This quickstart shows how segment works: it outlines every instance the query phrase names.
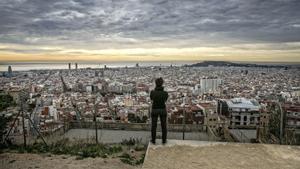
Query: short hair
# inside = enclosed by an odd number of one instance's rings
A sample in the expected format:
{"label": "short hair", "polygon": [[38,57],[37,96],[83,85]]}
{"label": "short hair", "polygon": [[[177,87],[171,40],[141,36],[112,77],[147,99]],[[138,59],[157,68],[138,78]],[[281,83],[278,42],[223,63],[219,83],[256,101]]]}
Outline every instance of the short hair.
{"label": "short hair", "polygon": [[164,81],[161,77],[159,79],[158,77],[155,81],[155,83],[157,87],[161,87],[163,85]]}

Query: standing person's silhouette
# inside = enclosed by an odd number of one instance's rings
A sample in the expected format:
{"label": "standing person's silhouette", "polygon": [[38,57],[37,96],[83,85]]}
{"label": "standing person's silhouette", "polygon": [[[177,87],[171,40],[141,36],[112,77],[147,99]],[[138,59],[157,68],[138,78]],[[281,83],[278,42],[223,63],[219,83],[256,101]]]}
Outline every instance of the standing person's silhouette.
{"label": "standing person's silhouette", "polygon": [[164,82],[162,78],[159,78],[155,80],[156,85],[155,89],[151,91],[150,96],[151,100],[153,101],[152,106],[152,111],[151,116],[152,120],[151,135],[152,137],[151,141],[154,145],[155,144],[156,136],[156,132],[158,116],[159,118],[160,116],[162,135],[162,143],[164,144],[166,143],[167,133],[167,123],[166,125],[167,119],[167,114],[165,102],[166,102],[168,98],[168,94],[165,90],[164,92],[163,82]]}

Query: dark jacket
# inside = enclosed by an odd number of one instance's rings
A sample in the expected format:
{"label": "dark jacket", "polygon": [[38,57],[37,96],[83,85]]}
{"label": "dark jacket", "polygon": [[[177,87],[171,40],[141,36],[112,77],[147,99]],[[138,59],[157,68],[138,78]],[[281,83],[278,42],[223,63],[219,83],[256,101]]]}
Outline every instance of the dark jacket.
{"label": "dark jacket", "polygon": [[166,108],[165,102],[166,102],[168,98],[168,94],[164,89],[163,87],[156,87],[155,89],[150,92],[150,97],[153,102],[152,107],[152,109],[162,109]]}

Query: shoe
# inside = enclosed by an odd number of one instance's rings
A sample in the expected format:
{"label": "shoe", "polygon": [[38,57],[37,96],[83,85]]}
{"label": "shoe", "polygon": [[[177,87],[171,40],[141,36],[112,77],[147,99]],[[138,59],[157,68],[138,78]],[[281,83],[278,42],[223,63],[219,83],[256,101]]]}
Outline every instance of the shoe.
{"label": "shoe", "polygon": [[165,140],[161,142],[163,143],[162,144],[164,145],[168,142]]}

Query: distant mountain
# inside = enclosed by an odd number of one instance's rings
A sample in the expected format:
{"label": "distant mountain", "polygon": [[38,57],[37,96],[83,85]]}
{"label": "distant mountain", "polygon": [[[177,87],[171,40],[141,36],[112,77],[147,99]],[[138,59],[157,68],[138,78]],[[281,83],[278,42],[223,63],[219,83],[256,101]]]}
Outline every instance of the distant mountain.
{"label": "distant mountain", "polygon": [[236,63],[225,61],[204,61],[195,64],[187,65],[185,66],[192,67],[206,67],[210,66],[221,67],[256,67],[273,68],[288,68],[291,66],[285,65],[268,65],[258,64],[242,63]]}

